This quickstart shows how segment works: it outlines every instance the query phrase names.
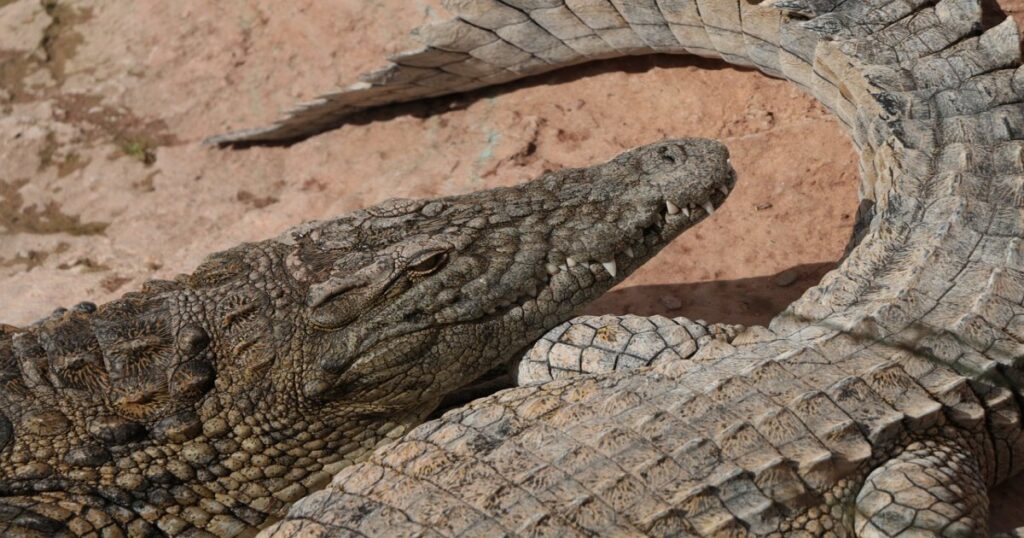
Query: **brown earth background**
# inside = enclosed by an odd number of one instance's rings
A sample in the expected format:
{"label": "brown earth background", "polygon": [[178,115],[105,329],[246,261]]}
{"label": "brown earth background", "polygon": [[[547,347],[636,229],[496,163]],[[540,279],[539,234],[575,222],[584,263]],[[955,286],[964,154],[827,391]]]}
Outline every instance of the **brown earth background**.
{"label": "brown earth background", "polygon": [[[269,122],[284,108],[355,80],[358,74],[379,66],[384,55],[407,48],[410,28],[445,17],[439,0],[180,0],[173,2],[154,0],[0,0],[0,323],[23,324],[81,300],[108,301],[148,280],[190,271],[208,254],[242,242],[269,238],[304,220],[326,218],[393,197],[432,197],[518,183],[551,169],[594,164],[634,146],[669,137],[715,137],[729,146],[741,182],[725,206],[588,309],[588,313],[660,314],[745,324],[764,324],[836,264],[848,239],[857,205],[857,165],[850,141],[824,109],[791,84],[718,62],[686,57],[637,57],[590,64],[467,96],[398,107],[291,146],[224,151],[199,146],[202,137]],[[997,527],[1024,525],[1024,480],[1019,478],[994,496]],[[1005,12],[1024,23],[1024,0],[999,2]]]}

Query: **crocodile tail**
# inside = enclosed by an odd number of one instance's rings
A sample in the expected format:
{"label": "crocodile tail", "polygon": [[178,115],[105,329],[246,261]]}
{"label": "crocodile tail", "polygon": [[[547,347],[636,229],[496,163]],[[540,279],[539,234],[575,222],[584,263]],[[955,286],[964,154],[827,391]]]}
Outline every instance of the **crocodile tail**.
{"label": "crocodile tail", "polygon": [[[653,53],[697,54],[752,65],[714,47],[719,46],[705,30],[694,2],[662,1],[664,14],[645,14],[631,7],[645,2],[623,2],[621,13],[605,2],[554,2],[555,7],[526,10],[495,0],[449,0],[443,4],[455,17],[445,21],[426,25],[414,30],[411,36],[421,43],[420,47],[393,55],[384,67],[362,75],[359,82],[294,107],[269,126],[237,131],[209,138],[204,142],[211,145],[288,142],[304,138],[337,127],[354,113],[381,106],[470,91],[523,78],[598,59]],[[778,73],[777,60],[763,67],[766,71]]]}
{"label": "crocodile tail", "polygon": [[[338,127],[351,115],[372,108],[471,91],[599,59],[650,54],[689,54],[724,60],[732,64],[757,68],[765,74],[790,80],[818,98],[849,127],[858,122],[850,102],[830,88],[815,66],[829,59],[818,57],[820,43],[841,38],[847,46],[860,47],[854,56],[877,55],[886,52],[886,45],[870,45],[876,34],[856,24],[861,16],[886,18],[868,2],[844,4],[827,0],[783,0],[729,3],[716,0],[579,0],[534,3],[493,0],[446,0],[444,4],[454,17],[417,28],[411,34],[422,46],[390,56],[384,67],[360,76],[360,81],[291,108],[271,125],[209,137],[204,143],[212,145],[291,142]],[[978,2],[949,2],[955,9],[939,10],[941,39],[956,41],[975,30],[981,19]]]}

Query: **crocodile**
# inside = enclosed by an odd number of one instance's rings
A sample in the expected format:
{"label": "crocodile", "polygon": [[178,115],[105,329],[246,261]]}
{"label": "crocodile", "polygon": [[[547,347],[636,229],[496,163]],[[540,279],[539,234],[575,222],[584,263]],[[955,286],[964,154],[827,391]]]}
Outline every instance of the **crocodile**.
{"label": "crocodile", "polygon": [[[240,131],[210,140],[222,144],[293,140],[334,127],[361,109],[481,88],[595,59],[644,54],[693,54],[722,60],[791,81],[821,102],[843,124],[859,154],[861,204],[850,250],[838,266],[764,327],[748,327],[732,338],[714,338],[690,354],[646,362],[603,358],[598,328],[578,329],[581,344],[555,353],[553,339],[543,339],[519,369],[531,383],[483,397],[425,424],[335,476],[328,487],[297,502],[266,535],[293,536],[363,535],[929,536],[984,536],[988,531],[989,491],[1024,470],[1024,105],[1024,77],[1018,26],[970,0],[446,0],[452,18],[416,30],[421,47],[393,56],[386,67],[365,76],[361,82],[300,106],[269,127]],[[644,321],[671,332],[662,318]],[[642,322],[624,319],[608,324],[625,327]]]}
{"label": "crocodile", "polygon": [[703,320],[693,320],[683,317],[669,319],[663,316],[605,315],[576,317],[552,329],[533,345],[528,352],[513,364],[512,377],[516,385],[536,384],[588,374],[599,374],[628,369],[654,366],[668,361],[690,360],[706,346],[729,343],[746,329],[742,325],[722,324],[709,324]]}
{"label": "crocodile", "polygon": [[192,274],[148,284],[100,307],[86,302],[23,328],[0,325],[0,534],[7,536],[156,536],[238,536],[282,517],[289,503],[327,484],[333,474],[424,421],[446,397],[504,363],[639,267],[679,234],[708,216],[724,202],[736,179],[725,146],[707,139],[667,140],[625,152],[609,162],[587,168],[554,171],[517,186],[426,200],[394,199],[334,219],[305,223],[263,242],[249,243],[209,256]]}

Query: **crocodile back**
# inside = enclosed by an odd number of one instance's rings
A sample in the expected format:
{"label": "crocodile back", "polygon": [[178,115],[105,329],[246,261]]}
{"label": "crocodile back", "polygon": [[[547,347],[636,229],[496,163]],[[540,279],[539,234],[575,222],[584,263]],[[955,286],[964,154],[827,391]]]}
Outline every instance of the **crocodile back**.
{"label": "crocodile back", "polygon": [[[213,386],[213,363],[208,336],[199,326],[175,323],[174,292],[167,288],[183,286],[153,283],[143,292],[130,294],[106,305],[57,313],[27,329],[5,327],[0,345],[3,413],[14,431],[2,450],[6,494],[49,490],[56,486],[43,479],[73,484],[75,471],[94,470],[97,463],[109,463],[120,447],[150,437],[167,440],[182,436],[181,430],[198,427],[194,406],[198,398]],[[36,456],[31,464],[16,460],[28,453]],[[29,473],[27,467],[39,467]]]}
{"label": "crocodile back", "polygon": [[292,508],[288,519],[318,522],[326,528],[342,528],[352,524],[350,507],[360,506],[357,529],[378,528],[400,533],[430,530],[457,535],[476,535],[502,532],[619,535],[693,535],[818,533],[847,526],[853,519],[853,498],[867,473],[917,436],[978,434],[983,410],[969,389],[952,407],[972,416],[973,428],[966,429],[968,418],[951,421],[941,400],[907,372],[906,362],[892,357],[865,371],[855,362],[831,367],[777,348],[781,359],[760,360],[745,356],[742,343],[733,356],[717,358],[702,352],[689,362],[669,362],[656,367],[509,390],[473,403],[413,430],[399,443],[374,454],[368,462],[341,471],[327,491],[315,494]]}

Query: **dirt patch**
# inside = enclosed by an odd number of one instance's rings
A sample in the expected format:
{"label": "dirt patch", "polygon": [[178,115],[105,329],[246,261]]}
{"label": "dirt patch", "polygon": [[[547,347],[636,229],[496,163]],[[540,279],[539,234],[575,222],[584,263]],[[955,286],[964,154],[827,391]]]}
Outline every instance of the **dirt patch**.
{"label": "dirt patch", "polygon": [[64,122],[82,128],[84,134],[83,143],[91,143],[100,142],[111,143],[119,149],[121,155],[126,155],[148,166],[156,163],[156,149],[163,146],[181,143],[169,130],[165,120],[139,117],[126,107],[103,105],[103,96],[83,94],[67,94],[56,97],[54,101]]}
{"label": "dirt patch", "polygon": [[45,31],[41,46],[44,53],[44,61],[58,85],[65,80],[67,62],[75,56],[77,48],[84,42],[84,36],[76,30],[76,26],[91,20],[93,11],[90,7],[74,6],[69,1],[43,0],[43,7],[53,21]]}
{"label": "dirt patch", "polygon": [[18,180],[11,182],[0,181],[0,230],[7,234],[24,233],[42,235],[64,233],[74,236],[102,235],[109,224],[104,222],[82,222],[80,216],[64,214],[58,201],[50,201],[41,208],[33,206],[26,207],[20,189],[27,184],[30,180]]}
{"label": "dirt patch", "polygon": [[[51,167],[55,167],[57,171],[58,177],[65,177],[83,169],[88,165],[89,161],[81,157],[80,154],[73,150],[69,150],[58,141],[56,135],[53,131],[49,131],[46,135],[44,142],[38,153],[39,161],[38,171],[42,172],[44,170]],[[63,152],[67,150],[67,154]]]}
{"label": "dirt patch", "polygon": [[[74,57],[78,48],[84,41],[84,37],[75,27],[92,19],[92,8],[75,5],[66,1],[42,0],[41,5],[50,22],[43,31],[36,46],[26,52],[18,51],[0,51],[0,84],[8,93],[7,99],[14,103],[36,100],[45,95],[51,95],[57,91],[66,78],[68,62]],[[43,69],[49,73],[49,79],[43,88],[29,82],[32,75]],[[8,0],[7,5],[15,3]]]}
{"label": "dirt patch", "polygon": [[100,285],[103,289],[109,293],[114,293],[121,289],[126,284],[133,279],[121,276],[115,274],[105,277],[101,280]]}
{"label": "dirt patch", "polygon": [[58,269],[72,271],[78,274],[98,272],[103,272],[109,270],[109,267],[88,257],[81,257],[69,262],[61,263],[58,267]]}
{"label": "dirt patch", "polygon": [[24,102],[33,99],[35,95],[28,92],[26,83],[30,74],[40,69],[40,62],[31,55],[16,51],[0,50],[0,88],[4,89],[3,101],[10,103]]}
{"label": "dirt patch", "polygon": [[60,242],[53,251],[43,251],[31,249],[21,252],[16,253],[13,258],[6,259],[0,258],[0,267],[11,267],[23,265],[25,271],[30,271],[35,268],[43,265],[50,256],[66,252],[71,246],[65,242]]}
{"label": "dirt patch", "polygon": [[278,202],[279,202],[279,199],[272,196],[258,196],[246,190],[240,190],[236,196],[237,200],[255,209],[262,209]]}
{"label": "dirt patch", "polygon": [[160,172],[156,170],[146,175],[144,178],[132,184],[133,188],[134,188],[141,192],[150,193],[156,191],[155,182],[155,178]]}

